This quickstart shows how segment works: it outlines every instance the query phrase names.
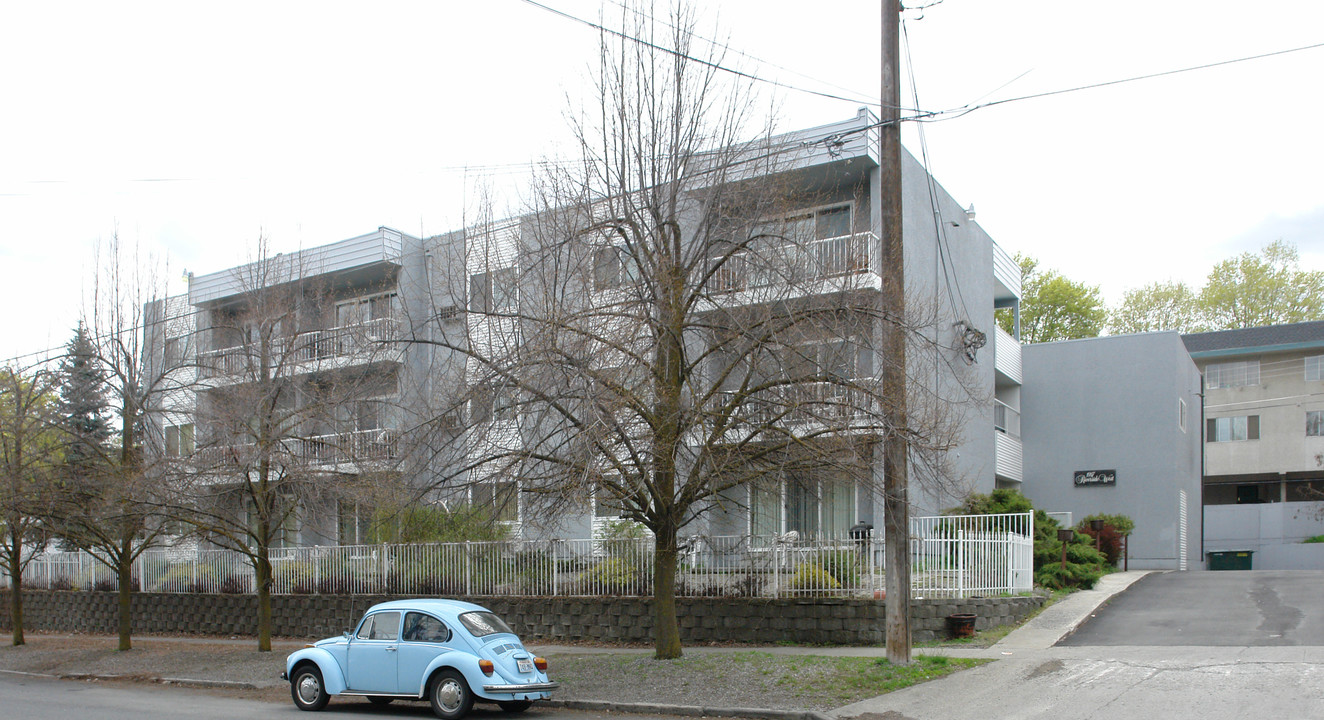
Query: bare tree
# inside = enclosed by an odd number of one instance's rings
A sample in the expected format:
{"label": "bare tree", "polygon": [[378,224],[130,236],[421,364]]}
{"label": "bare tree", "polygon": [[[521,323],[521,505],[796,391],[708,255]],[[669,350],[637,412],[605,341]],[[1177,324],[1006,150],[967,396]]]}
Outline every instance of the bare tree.
{"label": "bare tree", "polygon": [[235,290],[220,300],[193,308],[199,325],[199,383],[193,415],[197,422],[196,447],[176,484],[181,507],[207,542],[244,554],[252,566],[259,603],[258,650],[270,651],[273,552],[314,531],[314,515],[335,515],[338,501],[375,473],[390,474],[401,453],[395,412],[399,380],[398,346],[391,343],[397,318],[393,277],[366,287],[328,276],[303,254],[272,255],[263,241],[254,261],[233,271],[227,280]]}
{"label": "bare tree", "polygon": [[[191,336],[178,328],[169,334],[159,315],[168,301],[156,292],[152,267],[114,236],[103,257],[99,252],[91,303],[64,363],[63,386],[68,413],[61,421],[66,458],[64,483],[50,511],[62,537],[114,571],[118,596],[118,650],[131,650],[133,573],[135,561],[171,527],[161,508],[170,504],[162,474],[169,470],[159,427],[152,424],[151,417],[167,395],[185,391],[188,376],[183,371]],[[78,400],[69,394],[98,394],[118,421],[103,443],[78,426]]]}
{"label": "bare tree", "polygon": [[12,645],[24,645],[23,587],[22,578],[24,570],[45,544],[48,534],[44,521],[52,495],[57,486],[60,445],[58,433],[53,427],[56,411],[55,376],[41,368],[20,369],[0,367],[0,531],[4,532],[0,546],[0,567],[9,577]]}
{"label": "bare tree", "polygon": [[[460,436],[470,460],[446,477],[473,485],[501,477],[529,498],[522,507],[553,522],[590,498],[645,526],[654,538],[655,655],[670,659],[682,654],[675,603],[678,539],[683,528],[712,509],[744,503],[736,489],[765,487],[769,481],[799,484],[817,498],[840,488],[881,488],[874,471],[880,438],[895,433],[906,436],[933,479],[947,479],[940,460],[955,438],[950,415],[935,394],[914,399],[907,428],[886,427],[879,349],[889,333],[904,333],[909,344],[933,346],[932,311],[917,302],[905,318],[892,313],[878,300],[878,239],[869,229],[867,171],[829,182],[809,170],[808,156],[840,152],[841,137],[773,137],[768,127],[749,128],[755,102],[745,87],[724,80],[720,49],[706,54],[695,40],[693,19],[683,8],[665,25],[634,9],[623,13],[628,38],[604,39],[594,107],[573,124],[580,158],[541,177],[531,214],[513,223],[481,223],[442,242],[442,247],[464,246],[468,316],[462,332],[436,334],[427,341],[463,354],[471,430]],[[819,531],[843,533],[856,518],[846,515]],[[865,134],[848,140],[863,147]]]}

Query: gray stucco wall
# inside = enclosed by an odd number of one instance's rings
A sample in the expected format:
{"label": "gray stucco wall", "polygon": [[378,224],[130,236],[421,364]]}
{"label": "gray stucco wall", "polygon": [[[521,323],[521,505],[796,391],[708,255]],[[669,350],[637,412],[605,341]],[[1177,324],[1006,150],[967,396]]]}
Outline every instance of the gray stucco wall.
{"label": "gray stucco wall", "polygon": [[[920,386],[911,391],[935,392],[950,402],[949,411],[964,418],[959,443],[948,456],[951,474],[940,482],[925,477],[925,467],[913,467],[910,500],[916,506],[913,515],[930,515],[958,504],[966,491],[989,493],[994,487],[994,436],[991,400],[994,388],[994,358],[992,341],[994,332],[994,280],[992,238],[975,222],[967,218],[965,208],[935,181],[930,187],[925,169],[909,152],[903,153],[903,233],[905,237],[907,304],[912,316],[933,318],[929,346],[912,344],[910,378]],[[961,354],[956,324],[963,321],[986,334],[988,342],[976,355],[975,363],[967,363]],[[958,382],[952,370],[966,375]],[[937,365],[936,375],[930,368]]]}
{"label": "gray stucco wall", "polygon": [[[1199,374],[1176,333],[1151,333],[1029,345],[1023,350],[1025,377],[1034,379],[1022,388],[1022,425],[1025,465],[1024,492],[1039,509],[1072,512],[1077,519],[1093,513],[1125,514],[1135,521],[1136,529],[1129,542],[1131,568],[1176,569],[1179,562],[1179,493],[1186,492],[1188,568],[1202,568],[1201,537]],[[1116,470],[1115,486],[1076,486],[1073,481],[1075,471]],[[1185,430],[1179,424],[1179,400],[1186,402]]]}

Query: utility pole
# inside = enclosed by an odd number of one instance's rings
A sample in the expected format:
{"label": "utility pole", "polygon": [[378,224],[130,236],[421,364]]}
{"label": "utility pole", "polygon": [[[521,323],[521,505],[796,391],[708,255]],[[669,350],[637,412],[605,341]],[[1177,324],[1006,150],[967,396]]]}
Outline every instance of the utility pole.
{"label": "utility pole", "polygon": [[884,520],[886,575],[886,638],[887,658],[892,663],[909,664],[911,660],[908,476],[908,447],[907,436],[905,285],[902,227],[902,192],[899,77],[899,0],[882,0],[882,55],[880,129],[880,203],[883,277],[881,299],[884,317],[892,320],[884,327],[883,348],[883,389],[886,433],[884,440]]}

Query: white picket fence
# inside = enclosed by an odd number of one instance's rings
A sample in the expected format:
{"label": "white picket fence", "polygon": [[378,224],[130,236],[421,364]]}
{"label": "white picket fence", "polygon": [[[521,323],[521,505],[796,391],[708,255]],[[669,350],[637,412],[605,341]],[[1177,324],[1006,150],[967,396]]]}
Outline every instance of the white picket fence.
{"label": "white picket fence", "polygon": [[[653,588],[653,541],[649,538],[483,542],[286,548],[271,551],[275,594],[363,594],[575,596],[651,595]],[[885,575],[883,538],[877,536],[865,539],[806,537],[789,533],[779,536],[695,536],[682,540],[676,576],[677,596],[783,597],[788,596],[880,596]],[[1025,593],[1033,588],[1033,516],[1022,514],[912,518],[911,527],[912,594],[916,597],[961,597]],[[255,572],[245,555],[227,550],[149,549],[135,562],[135,586],[146,592],[254,593]],[[78,590],[111,590],[116,588],[114,571],[84,552],[48,552],[35,557],[23,575],[27,587]]]}

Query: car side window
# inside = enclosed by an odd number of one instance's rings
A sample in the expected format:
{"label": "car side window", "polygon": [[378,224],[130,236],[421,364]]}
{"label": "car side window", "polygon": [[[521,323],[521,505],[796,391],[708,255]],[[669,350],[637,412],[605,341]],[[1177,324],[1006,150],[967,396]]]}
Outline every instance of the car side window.
{"label": "car side window", "polygon": [[379,612],[368,617],[361,626],[357,635],[357,639],[374,640],[396,640],[399,627],[400,612]]}
{"label": "car side window", "polygon": [[443,622],[436,618],[422,613],[410,612],[405,617],[403,640],[408,641],[439,643],[449,641],[451,633],[449,629]]}

